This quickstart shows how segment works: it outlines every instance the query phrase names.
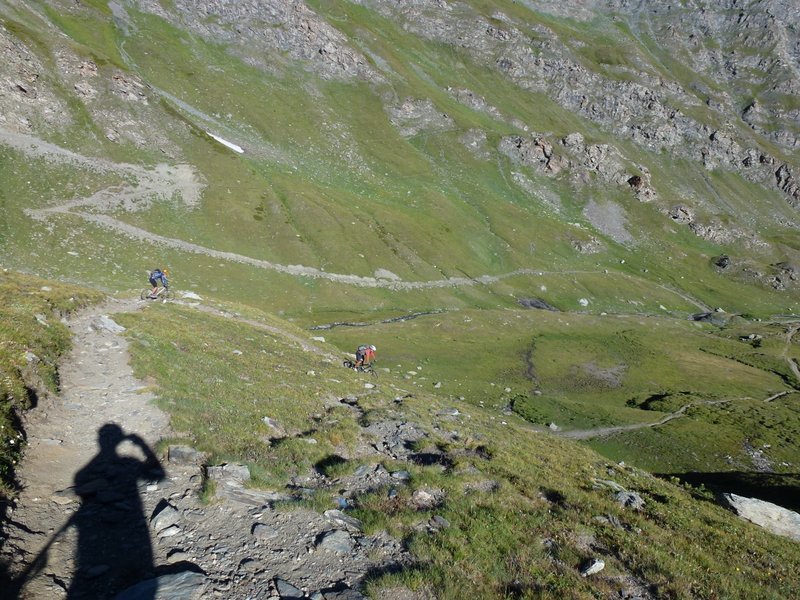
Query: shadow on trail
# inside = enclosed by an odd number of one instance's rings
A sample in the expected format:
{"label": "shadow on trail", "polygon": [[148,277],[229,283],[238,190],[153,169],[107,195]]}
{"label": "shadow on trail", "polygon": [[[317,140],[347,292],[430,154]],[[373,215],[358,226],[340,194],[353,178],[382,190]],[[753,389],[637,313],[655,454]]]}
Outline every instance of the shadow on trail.
{"label": "shadow on trail", "polygon": [[[50,546],[70,527],[77,528],[77,541],[75,571],[67,590],[68,600],[109,598],[139,582],[154,577],[155,570],[147,520],[139,493],[139,483],[161,481],[166,475],[158,459],[142,438],[135,434],[125,434],[117,424],[107,423],[98,430],[99,452],[75,475],[74,492],[80,499],[80,507],[64,525],[51,538],[36,558],[18,578],[15,588],[17,593],[47,565]],[[152,595],[139,595],[139,600],[156,597],[157,588],[152,588]]]}
{"label": "shadow on trail", "polygon": [[775,504],[796,512],[800,512],[800,473],[789,474],[732,471],[709,473],[705,472],[671,473],[656,474],[659,478],[668,479],[676,477],[682,482],[695,487],[703,486],[707,489],[717,494],[726,493],[733,493],[737,495],[761,500]]}

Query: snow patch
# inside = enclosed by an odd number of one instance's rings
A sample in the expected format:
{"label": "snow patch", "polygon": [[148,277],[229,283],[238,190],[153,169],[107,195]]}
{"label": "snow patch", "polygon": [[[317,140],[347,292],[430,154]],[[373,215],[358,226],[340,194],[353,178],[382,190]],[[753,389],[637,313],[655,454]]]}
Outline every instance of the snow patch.
{"label": "snow patch", "polygon": [[206,132],[209,136],[223,145],[227,147],[240,154],[244,153],[244,151],[241,147],[218,136],[206,130]]}

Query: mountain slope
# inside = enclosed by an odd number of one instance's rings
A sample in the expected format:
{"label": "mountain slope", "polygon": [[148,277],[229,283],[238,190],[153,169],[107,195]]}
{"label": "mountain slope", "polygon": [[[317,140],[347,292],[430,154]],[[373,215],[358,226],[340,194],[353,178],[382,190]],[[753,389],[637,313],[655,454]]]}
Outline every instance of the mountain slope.
{"label": "mountain slope", "polygon": [[[776,478],[790,482],[771,498],[786,505],[796,489],[798,394],[796,334],[798,241],[798,8],[781,0],[711,3],[695,0],[669,5],[640,1],[561,2],[328,1],[247,3],[223,1],[18,2],[0,0],[0,158],[0,240],[4,266],[127,296],[145,284],[147,269],[168,266],[175,288],[273,314],[284,326],[315,330],[342,352],[372,339],[392,376],[412,378],[415,389],[495,417],[498,412],[584,440],[609,458],[689,480],[696,471],[741,491]],[[397,365],[424,366],[427,380],[418,381]]]}

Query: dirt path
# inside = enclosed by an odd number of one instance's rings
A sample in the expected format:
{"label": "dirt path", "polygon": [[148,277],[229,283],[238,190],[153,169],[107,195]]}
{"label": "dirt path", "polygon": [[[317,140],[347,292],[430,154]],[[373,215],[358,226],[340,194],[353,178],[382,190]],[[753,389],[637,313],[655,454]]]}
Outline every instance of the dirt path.
{"label": "dirt path", "polygon": [[789,350],[791,346],[793,338],[800,329],[800,323],[791,323],[786,334],[784,347],[781,355],[783,356],[787,363],[795,378],[796,382],[800,385],[800,370],[795,359],[789,356]]}
{"label": "dirt path", "polygon": [[[246,488],[249,473],[243,465],[208,467],[207,475],[217,483],[217,501],[207,505],[200,500],[205,457],[189,448],[170,447],[168,460],[155,456],[155,444],[170,433],[167,416],[152,404],[153,396],[132,374],[124,331],[113,321],[114,314],[141,309],[146,302],[110,300],[74,316],[69,323],[75,346],[60,366],[62,394],[59,398],[43,400],[27,417],[26,428],[29,444],[18,475],[23,487],[5,530],[9,536],[1,550],[13,573],[9,589],[0,589],[0,597],[28,600],[69,598],[106,599],[137,585],[150,589],[134,598],[154,598],[153,589],[174,600],[219,597],[230,599],[300,597],[292,594],[325,590],[352,591],[367,574],[408,560],[399,542],[382,533],[364,536],[357,521],[335,510],[323,514],[300,508],[282,513],[271,508],[273,500],[289,498],[283,489],[276,492]],[[192,308],[236,319],[283,336],[313,353],[329,354],[291,332],[192,303]],[[338,485],[355,489],[392,479],[375,464],[373,469],[364,469],[360,480]],[[305,485],[333,485],[322,477]]]}
{"label": "dirt path", "polygon": [[57,581],[70,582],[75,568],[76,531],[71,527],[61,531],[75,513],[71,510],[76,499],[75,484],[78,472],[91,462],[98,449],[98,433],[105,424],[116,423],[126,432],[135,433],[151,447],[168,433],[167,417],[151,404],[152,396],[143,391],[143,384],[135,379],[128,364],[127,342],[117,331],[114,322],[107,315],[136,309],[136,302],[111,301],[77,315],[68,323],[73,335],[74,348],[60,367],[62,397],[31,410],[26,426],[29,444],[19,475],[23,488],[11,518],[19,527],[7,544],[27,566],[50,544],[45,566],[23,586],[23,598],[57,598],[63,596],[65,590]]}
{"label": "dirt path", "polygon": [[[552,271],[524,268],[501,274],[457,277],[423,281],[403,281],[395,276],[371,277],[340,273],[333,273],[302,265],[284,265],[235,253],[222,251],[174,238],[163,236],[129,224],[102,213],[114,209],[135,211],[148,209],[153,198],[180,198],[188,208],[198,206],[205,184],[190,165],[172,165],[160,164],[150,168],[124,163],[118,163],[95,157],[86,157],[29,135],[9,131],[0,127],[0,142],[30,156],[106,173],[115,173],[134,183],[109,187],[84,198],[75,199],[43,209],[29,209],[24,212],[33,219],[46,220],[60,214],[68,214],[80,217],[88,222],[134,240],[147,242],[187,252],[291,275],[321,279],[361,287],[400,290],[472,287],[476,285],[489,285],[520,276],[601,274],[601,270],[589,271],[574,270]],[[704,310],[708,310],[707,306],[683,292],[666,285],[654,284],[658,287]],[[616,273],[611,275],[633,279],[630,274]]]}

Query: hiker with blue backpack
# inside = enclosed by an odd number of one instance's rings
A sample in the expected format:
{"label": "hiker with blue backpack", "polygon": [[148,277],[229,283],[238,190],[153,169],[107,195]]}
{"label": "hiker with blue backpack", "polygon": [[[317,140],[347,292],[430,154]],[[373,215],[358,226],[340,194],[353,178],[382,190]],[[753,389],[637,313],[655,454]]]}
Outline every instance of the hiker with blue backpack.
{"label": "hiker with blue backpack", "polygon": [[169,289],[167,276],[168,272],[166,269],[162,270],[157,268],[149,273],[149,282],[152,288],[149,298],[157,298],[158,284],[160,282],[166,292]]}

